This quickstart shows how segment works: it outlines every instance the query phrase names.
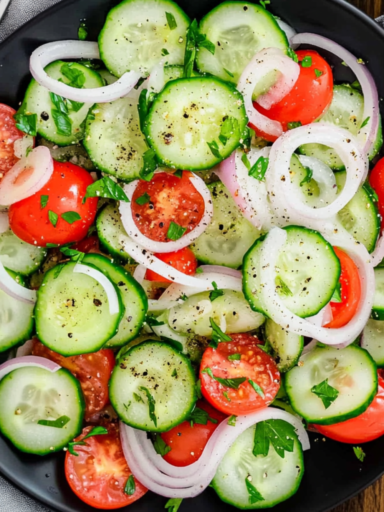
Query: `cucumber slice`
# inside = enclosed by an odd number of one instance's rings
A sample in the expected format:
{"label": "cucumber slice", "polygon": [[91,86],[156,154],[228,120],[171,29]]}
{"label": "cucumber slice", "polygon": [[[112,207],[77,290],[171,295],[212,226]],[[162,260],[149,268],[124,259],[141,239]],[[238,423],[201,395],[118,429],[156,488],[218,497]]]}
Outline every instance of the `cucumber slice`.
{"label": "cucumber slice", "polygon": [[[364,100],[363,95],[357,90],[353,88],[349,84],[335,85],[333,91],[333,100],[327,112],[318,120],[326,122],[347,130],[356,136],[363,122]],[[335,170],[344,170],[345,166],[335,150],[327,146],[312,143],[300,146],[299,152],[305,155],[316,157],[323,161],[330,167]],[[381,120],[375,144],[369,156],[371,160],[378,152],[383,144]]]}
{"label": "cucumber slice", "polygon": [[83,258],[83,263],[89,265],[94,266],[113,282],[118,290],[125,308],[125,312],[119,326],[118,333],[107,342],[106,347],[117,348],[134,339],[139,333],[145,319],[148,308],[148,301],[145,293],[142,287],[125,269],[110,262],[108,258],[98,254],[88,254]]}
{"label": "cucumber slice", "polygon": [[[33,314],[34,306],[23,302],[12,297],[7,294],[2,290],[0,290],[0,354],[11,348],[22,344],[31,338],[34,323],[33,320]],[[21,276],[7,269],[8,274],[17,282],[24,287],[25,283]]]}
{"label": "cucumber slice", "polygon": [[[350,202],[339,212],[337,216],[343,227],[354,237],[356,241],[362,243],[370,253],[375,249],[376,244],[380,231],[380,219],[377,207],[375,203],[372,199],[364,184],[358,191]],[[338,172],[335,177],[339,193],[344,186],[346,179],[346,172]]]}
{"label": "cucumber slice", "polygon": [[[212,483],[213,487],[222,501],[241,509],[261,509],[270,508],[286,500],[296,493],[300,485],[304,472],[304,466],[303,453],[300,441],[294,436],[293,452],[285,452],[282,459],[271,445],[267,457],[260,455],[256,456],[252,454],[253,449],[256,426],[252,426],[241,434],[227,452],[219,466]],[[247,478],[264,499],[251,504],[249,492],[246,485]]]}
{"label": "cucumber slice", "polygon": [[[287,308],[295,314],[303,318],[316,315],[331,299],[340,277],[340,263],[331,245],[318,232],[297,226],[291,226],[284,228],[287,232],[287,241],[279,255],[277,269],[276,289]],[[264,237],[255,242],[244,258],[243,271],[243,291],[253,310],[266,314],[258,297],[258,290],[260,286],[260,279],[255,270],[258,266],[259,253]]]}
{"label": "cucumber slice", "polygon": [[[164,67],[164,79],[166,84],[170,81],[175,80],[180,78],[184,78],[185,74],[184,70],[184,66],[178,65],[170,65]],[[193,69],[191,77],[196,77],[201,76],[200,73],[199,73],[194,70]]]}
{"label": "cucumber slice", "polygon": [[[189,416],[195,405],[196,400],[195,387],[196,381],[194,371],[188,358],[167,344],[154,341],[147,341],[130,349],[119,361],[112,374],[110,382],[110,399],[113,406],[121,420],[132,427],[151,432],[164,432],[179,424]],[[148,392],[153,399],[154,409],[153,416],[150,413]]]}
{"label": "cucumber slice", "polygon": [[38,270],[47,254],[47,251],[43,248],[28,244],[20,239],[9,229],[0,235],[0,262],[8,269],[20,274],[27,276]]}
{"label": "cucumber slice", "polygon": [[260,231],[253,226],[243,215],[225,186],[220,181],[207,185],[211,193],[214,211],[212,220],[205,231],[190,247],[198,260],[208,264],[228,266],[237,269],[242,263],[244,255],[255,241],[260,235]]}
{"label": "cucumber slice", "polygon": [[380,320],[384,320],[384,268],[378,267],[374,269],[375,277],[375,291],[372,309],[372,313],[371,315],[373,319]]}
{"label": "cucumber slice", "polygon": [[204,48],[199,49],[196,62],[199,70],[219,77],[224,80],[237,83],[243,71],[254,55],[262,49],[270,47],[279,48],[286,52],[289,45],[285,33],[281,30],[272,14],[268,12],[260,6],[252,3],[227,1],[220,4],[205,16],[200,23],[200,32],[206,35],[208,40],[212,42],[216,48],[214,56]]}
{"label": "cucumber slice", "polygon": [[35,312],[36,324],[36,333],[41,342],[49,348],[65,356],[70,356],[94,352],[102,348],[104,344],[117,334],[120,321],[124,312],[124,307],[118,294],[121,311],[111,316],[107,295],[103,287],[94,279],[87,275],[72,272],[76,264],[70,262],[59,268],[55,267],[46,273],[42,284],[37,293],[37,300]]}
{"label": "cucumber slice", "polygon": [[120,236],[123,235],[128,236],[123,226],[117,203],[112,203],[105,206],[98,215],[96,223],[98,237],[102,246],[107,252],[107,253],[120,259],[126,262],[133,262],[129,255],[129,254],[125,252],[120,241]]}
{"label": "cucumber slice", "polygon": [[257,312],[252,311],[242,293],[230,290],[223,290],[223,295],[217,298],[213,301],[210,300],[210,292],[204,292],[191,296],[181,304],[170,309],[168,315],[168,323],[171,329],[177,332],[190,334],[191,333],[202,336],[212,337],[212,328],[210,324],[210,317],[221,327],[224,332],[233,333],[237,333],[248,332],[261,326],[266,318]]}
{"label": "cucumber slice", "polygon": [[304,337],[288,331],[283,327],[276,323],[271,319],[267,319],[265,326],[265,334],[267,342],[271,345],[274,353],[273,355],[276,360],[279,371],[283,374],[295,366],[304,348]]}
{"label": "cucumber slice", "polygon": [[[22,108],[25,112],[37,114],[37,130],[40,135],[46,139],[60,146],[67,146],[71,144],[76,143],[84,138],[84,129],[83,124],[92,105],[86,102],[76,113],[70,106],[67,101],[72,128],[71,135],[61,135],[58,131],[52,115],[52,109],[55,109],[54,105],[51,100],[48,89],[40,85],[33,79],[28,87]],[[103,81],[98,73],[78,63],[69,63],[72,70],[83,73],[85,78],[84,88],[98,88],[104,85]],[[70,83],[67,77],[63,75],[61,71],[62,67],[69,64],[62,61],[56,61],[45,68],[46,73],[52,78],[57,80],[61,80],[66,84]]]}
{"label": "cucumber slice", "polygon": [[[61,450],[75,437],[81,432],[85,405],[80,385],[76,378],[66,369],[60,369],[56,372],[51,372],[42,368],[34,367],[24,367],[13,371],[3,378],[0,383],[0,401],[1,405],[0,420],[0,431],[5,436],[21,451],[38,455],[45,455]],[[41,420],[54,421],[64,416],[70,420],[61,428],[37,424]]]}
{"label": "cucumber slice", "polygon": [[379,320],[369,319],[363,331],[362,336],[361,346],[370,353],[378,368],[384,368],[384,322]]}
{"label": "cucumber slice", "polygon": [[[168,167],[189,170],[204,170],[212,167],[230,155],[240,144],[240,140],[247,123],[247,119],[242,96],[233,86],[214,77],[197,77],[174,80],[168,83],[160,94],[155,99],[149,113],[144,130],[148,140],[159,158]],[[233,128],[225,145],[219,138],[224,123],[227,118],[231,119]],[[216,144],[218,149],[211,150],[209,145]]]}
{"label": "cucumber slice", "polygon": [[[125,0],[110,11],[99,37],[100,55],[109,71],[114,75],[119,77],[128,71],[134,71],[141,72],[143,76],[148,76],[153,67],[162,59],[162,49],[167,50],[167,63],[172,64],[182,64],[184,60],[186,33],[190,23],[190,19],[177,4],[169,0]],[[170,26],[167,19],[167,15],[173,17],[176,26]]]}
{"label": "cucumber slice", "polygon": [[[372,358],[366,350],[354,345],[341,350],[329,347],[317,348],[301,356],[299,365],[285,374],[285,387],[293,409],[310,423],[328,425],[341,422],[359,415],[364,412],[376,396],[378,384],[377,377],[377,368]],[[321,383],[328,378],[328,384],[337,390],[339,394],[327,409],[321,399],[311,391],[313,387]]]}

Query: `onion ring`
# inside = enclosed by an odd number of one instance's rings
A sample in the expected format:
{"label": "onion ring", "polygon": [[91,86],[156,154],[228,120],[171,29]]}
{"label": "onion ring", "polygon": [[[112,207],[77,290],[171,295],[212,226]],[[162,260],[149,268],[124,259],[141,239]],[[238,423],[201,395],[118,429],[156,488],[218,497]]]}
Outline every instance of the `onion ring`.
{"label": "onion ring", "polygon": [[10,276],[5,268],[0,261],[0,288],[8,295],[19,301],[29,304],[35,304],[37,299],[37,295],[35,290],[30,290],[24,287],[19,284]]}

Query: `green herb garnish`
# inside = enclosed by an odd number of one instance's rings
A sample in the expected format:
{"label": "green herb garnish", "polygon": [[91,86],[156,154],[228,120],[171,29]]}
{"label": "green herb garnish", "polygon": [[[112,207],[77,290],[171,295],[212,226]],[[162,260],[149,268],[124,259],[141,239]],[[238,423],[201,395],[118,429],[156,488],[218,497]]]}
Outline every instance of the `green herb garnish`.
{"label": "green herb garnish", "polygon": [[328,409],[331,405],[337,398],[340,392],[335,388],[328,384],[328,378],[320,383],[312,387],[311,392],[318,396],[322,401],[325,409]]}

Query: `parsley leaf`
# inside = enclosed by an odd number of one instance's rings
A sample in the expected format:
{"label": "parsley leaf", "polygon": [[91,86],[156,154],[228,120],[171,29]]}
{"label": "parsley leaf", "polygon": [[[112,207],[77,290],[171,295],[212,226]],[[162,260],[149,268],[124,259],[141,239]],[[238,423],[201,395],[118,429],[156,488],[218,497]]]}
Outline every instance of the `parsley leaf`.
{"label": "parsley leaf", "polygon": [[249,172],[251,168],[251,165],[249,161],[248,157],[246,153],[243,153],[241,160]]}
{"label": "parsley leaf", "polygon": [[80,263],[83,259],[85,255],[85,253],[72,249],[68,247],[62,247],[60,250],[65,256],[70,257],[72,261]]}
{"label": "parsley leaf", "polygon": [[331,300],[331,302],[340,303],[342,302],[341,291],[341,285],[340,281],[339,281],[333,293]]}
{"label": "parsley leaf", "polygon": [[279,419],[272,419],[270,420],[264,421],[257,423],[255,431],[253,454],[255,456],[261,455],[265,457],[268,456],[270,444],[273,446],[277,454],[282,458],[284,458],[285,451],[289,452],[293,452],[294,448],[294,441],[296,437],[295,427],[291,424]]}
{"label": "parsley leaf", "polygon": [[212,302],[219,297],[224,295],[224,291],[220,289],[218,289],[216,282],[212,282],[212,285],[214,289],[215,290],[211,291],[209,297],[211,302]]}
{"label": "parsley leaf", "polygon": [[56,109],[52,109],[51,113],[57,130],[58,135],[69,136],[72,134],[72,122],[68,115]]}
{"label": "parsley leaf", "polygon": [[185,52],[184,59],[184,77],[188,77],[192,76],[195,61],[198,48],[199,49],[204,48],[214,55],[216,48],[214,44],[207,39],[206,35],[200,33],[198,28],[198,24],[195,18],[191,23],[187,31]]}
{"label": "parsley leaf", "polygon": [[180,239],[185,233],[187,230],[187,228],[184,228],[173,221],[171,221],[167,233],[167,238],[171,240],[176,241]]}
{"label": "parsley leaf", "polygon": [[230,77],[234,78],[234,74],[232,73],[228,70],[224,68],[223,69]]}
{"label": "parsley leaf", "polygon": [[213,379],[220,383],[222,385],[229,388],[234,389],[239,389],[239,386],[247,380],[245,377],[242,377],[230,379],[224,379],[219,377],[213,376]]}
{"label": "parsley leaf", "polygon": [[135,493],[136,489],[135,480],[134,481],[134,476],[131,474],[127,480],[124,490],[124,493],[127,495],[132,495]]}
{"label": "parsley leaf", "polygon": [[210,316],[209,321],[210,319],[210,324],[212,328],[212,339],[210,345],[210,346],[214,348],[217,348],[219,342],[225,341],[226,342],[232,341],[232,338],[223,332],[220,328]]}
{"label": "parsley leaf", "polygon": [[357,81],[354,81],[351,85],[351,87],[360,91],[362,90],[361,86],[359,82],[360,81],[355,80]]}
{"label": "parsley leaf", "polygon": [[161,55],[164,56],[169,55],[169,51],[165,48],[164,47],[161,51]]}
{"label": "parsley leaf", "polygon": [[62,219],[69,223],[69,224],[73,224],[75,222],[82,219],[81,218],[81,217],[77,212],[73,211],[69,211],[61,214]]}
{"label": "parsley leaf", "polygon": [[156,434],[153,444],[155,449],[156,453],[162,456],[164,456],[165,455],[171,451],[171,447],[166,444],[165,442],[162,438],[160,434]]}
{"label": "parsley leaf", "polygon": [[58,220],[58,215],[54,212],[50,210],[48,212],[48,216],[49,220],[54,227],[56,227]]}
{"label": "parsley leaf", "polygon": [[214,376],[211,369],[208,367],[206,368],[203,370],[202,369],[202,373],[207,373],[213,380],[214,378]]}
{"label": "parsley leaf", "polygon": [[270,4],[271,3],[270,0],[260,0],[260,5],[265,9],[266,9],[266,5]]}
{"label": "parsley leaf", "polygon": [[129,200],[121,186],[109,177],[106,176],[101,179],[88,186],[86,193],[83,199],[83,203],[85,203],[87,197],[100,197],[113,199],[122,201],[129,202]]}
{"label": "parsley leaf", "polygon": [[313,172],[309,167],[305,166],[304,167],[305,172],[306,170],[306,175],[300,183],[300,186],[302,186],[306,183],[310,182],[311,181],[313,176]]}
{"label": "parsley leaf", "polygon": [[137,198],[135,202],[139,205],[141,206],[150,202],[150,197],[146,191],[144,194]]}
{"label": "parsley leaf", "polygon": [[223,396],[225,397],[228,402],[231,402],[231,398],[230,400],[228,393],[227,392],[223,392]]}
{"label": "parsley leaf", "polygon": [[308,68],[312,66],[312,57],[310,56],[305,56],[303,60],[300,63],[303,68]]}
{"label": "parsley leaf", "polygon": [[297,128],[302,126],[302,125],[301,121],[292,121],[294,122],[289,122],[288,121],[287,126],[289,130]]}
{"label": "parsley leaf", "polygon": [[144,403],[144,401],[141,396],[134,392],[133,393],[133,398],[134,398],[136,402],[143,403]]}
{"label": "parsley leaf", "polygon": [[298,63],[298,57],[294,50],[293,49],[289,47],[287,51],[287,56],[291,58],[294,62]]}
{"label": "parsley leaf", "polygon": [[82,41],[86,40],[88,35],[88,32],[86,24],[83,22],[81,22],[78,31],[78,39]]}
{"label": "parsley leaf", "polygon": [[165,12],[168,25],[171,31],[177,28],[177,23],[175,18],[173,14],[168,12]]}
{"label": "parsley leaf", "polygon": [[60,71],[64,77],[66,77],[69,81],[69,86],[80,89],[84,86],[86,79],[85,75],[82,71],[77,69],[73,67],[73,63],[66,63],[62,65]]}
{"label": "parsley leaf", "polygon": [[59,264],[54,267],[54,279],[57,279],[63,269],[64,269],[65,265],[66,264]]}
{"label": "parsley leaf", "polygon": [[261,387],[256,383],[253,380],[249,379],[248,381],[249,383],[255,391],[260,397],[264,399],[265,397],[265,395]]}
{"label": "parsley leaf", "polygon": [[231,426],[236,426],[236,424],[237,416],[233,415],[231,415],[228,419],[227,424]]}
{"label": "parsley leaf", "polygon": [[192,412],[188,420],[189,421],[190,421],[192,428],[194,423],[198,424],[205,425],[207,425],[208,420],[209,421],[214,424],[216,424],[219,422],[215,419],[210,417],[208,413],[204,410],[198,407],[195,407],[195,408]]}
{"label": "parsley leaf", "polygon": [[51,420],[40,420],[36,423],[39,425],[51,427],[56,428],[63,428],[70,420],[71,419],[67,416],[62,416],[53,421]]}
{"label": "parsley leaf", "polygon": [[315,68],[315,74],[317,78],[321,77],[323,75],[323,71],[319,70]]}
{"label": "parsley leaf", "polygon": [[140,121],[140,128],[142,132],[144,130],[145,122],[147,116],[149,111],[149,104],[147,98],[147,93],[148,93],[147,89],[143,89],[140,94],[137,108],[138,108],[139,117]]}
{"label": "parsley leaf", "polygon": [[254,165],[250,169],[248,175],[260,181],[263,181],[268,168],[269,162],[269,158],[267,157],[263,157],[261,156]]}
{"label": "parsley leaf", "polygon": [[237,360],[241,360],[241,354],[239,353],[234,353],[236,354],[232,354],[228,356],[228,360],[232,361]]}
{"label": "parsley leaf", "polygon": [[145,321],[146,324],[150,327],[156,326],[160,326],[165,325],[165,322],[161,321],[158,320],[155,316],[151,314],[147,314]]}
{"label": "parsley leaf", "polygon": [[49,196],[47,195],[41,195],[40,197],[40,201],[41,207],[42,209],[46,207],[48,203],[49,199]]}
{"label": "parsley leaf", "polygon": [[143,155],[143,167],[140,172],[140,178],[146,181],[150,181],[153,177],[154,173],[158,166],[156,154],[153,149],[149,148]]}
{"label": "parsley leaf", "polygon": [[328,409],[331,405],[337,398],[340,392],[335,388],[328,384],[328,378],[320,383],[312,387],[311,392],[318,396],[322,401],[325,409]]}
{"label": "parsley leaf", "polygon": [[74,112],[78,112],[84,105],[84,103],[82,103],[67,99],[66,102],[68,108]]}
{"label": "parsley leaf", "polygon": [[363,462],[366,456],[366,455],[362,448],[360,447],[353,447],[353,452],[354,450],[355,455],[360,462]]}
{"label": "parsley leaf", "polygon": [[181,170],[177,170],[172,174],[175,176],[179,178],[182,178],[183,176],[183,171]]}
{"label": "parsley leaf", "polygon": [[219,137],[220,140],[224,146],[225,146],[227,142],[233,135],[234,134],[239,131],[239,126],[238,121],[236,118],[232,117],[227,117],[224,121],[221,127],[221,131]]}
{"label": "parsley leaf", "polygon": [[215,52],[216,48],[214,44],[205,37],[207,36],[200,35],[200,37],[204,37],[204,39],[202,39],[199,41],[198,42],[198,47],[207,49],[212,55],[215,55]]}
{"label": "parsley leaf", "polygon": [[92,429],[83,439],[79,441],[75,441],[68,443],[68,449],[69,453],[75,456],[78,456],[78,453],[74,450],[74,446],[79,445],[86,445],[85,440],[85,439],[98,435],[106,435],[109,433],[107,429],[103,427],[99,426],[97,426]]}
{"label": "parsley leaf", "polygon": [[360,131],[363,128],[369,123],[370,117],[367,117],[363,122],[360,127]]}
{"label": "parsley leaf", "polygon": [[182,498],[173,498],[168,500],[165,506],[165,509],[168,509],[168,512],[177,512],[183,500]]}
{"label": "parsley leaf", "polygon": [[257,490],[253,484],[249,481],[248,477],[246,477],[245,480],[246,485],[249,496],[249,503],[252,504],[256,503],[260,501],[264,501],[264,499],[260,493]]}
{"label": "parsley leaf", "polygon": [[156,404],[155,400],[148,389],[146,387],[140,386],[138,389],[146,394],[148,402],[149,411],[149,415],[151,420],[157,428],[157,419],[155,413],[155,404]]}
{"label": "parsley leaf", "polygon": [[222,159],[222,157],[219,150],[219,147],[216,141],[211,141],[213,142],[207,142],[207,144],[211,151],[214,156],[219,159]]}
{"label": "parsley leaf", "polygon": [[13,116],[16,121],[16,127],[21,131],[32,136],[37,136],[37,114],[29,114],[17,113]]}
{"label": "parsley leaf", "polygon": [[49,93],[51,101],[58,111],[63,113],[64,114],[68,114],[68,108],[66,102],[64,98],[51,92]]}

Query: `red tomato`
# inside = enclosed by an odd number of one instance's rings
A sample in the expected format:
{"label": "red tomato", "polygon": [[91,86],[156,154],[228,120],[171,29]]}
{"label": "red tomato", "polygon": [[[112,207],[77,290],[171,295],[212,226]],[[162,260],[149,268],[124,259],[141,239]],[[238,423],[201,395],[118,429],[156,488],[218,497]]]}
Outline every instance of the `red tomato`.
{"label": "red tomato", "polygon": [[[254,103],[255,108],[262,114],[271,119],[279,121],[282,124],[284,132],[288,130],[288,123],[295,122],[300,122],[303,126],[311,123],[320,117],[332,102],[333,94],[333,74],[330,66],[318,53],[312,50],[298,50],[296,53],[298,57],[300,65],[300,75],[294,87],[281,101],[274,105],[268,110],[261,107],[258,103]],[[257,135],[262,137],[272,142],[276,140],[276,137],[272,137],[261,132],[255,126],[249,125],[255,130]],[[303,67],[302,62],[307,57],[306,61],[312,64],[308,67]],[[319,76],[316,75],[316,71],[323,73]]]}
{"label": "red tomato", "polygon": [[333,320],[324,327],[330,328],[339,328],[344,326],[349,323],[356,313],[361,297],[361,284],[358,269],[353,260],[344,252],[338,248],[334,247],[335,252],[340,261],[341,267],[340,283],[341,285],[341,296],[342,302],[339,303],[335,302],[330,302],[333,316]]}
{"label": "red tomato", "polygon": [[200,457],[208,441],[220,423],[224,420],[226,416],[212,407],[212,406],[203,400],[199,400],[196,405],[208,413],[210,418],[218,421],[215,424],[208,420],[207,425],[195,424],[192,427],[189,421],[186,421],[168,431],[161,434],[162,438],[171,449],[171,451],[163,457],[167,462],[175,466],[180,467],[189,465],[197,461]]}
{"label": "red tomato", "polygon": [[[223,342],[219,344],[217,349],[209,348],[204,352],[200,368],[200,374],[202,394],[217,409],[229,415],[239,415],[251,413],[270,404],[278,392],[280,385],[280,374],[272,357],[257,346],[261,342],[250,334],[231,334],[232,342]],[[205,371],[209,367],[214,376],[223,379],[232,379],[245,377],[246,381],[240,384],[238,389],[233,389],[213,379]],[[260,387],[264,397],[260,396],[248,381],[251,380]],[[228,355],[240,354],[241,360],[229,360]]]}
{"label": "red tomato", "polygon": [[100,246],[99,242],[99,238],[95,235],[86,238],[78,242],[71,246],[71,250],[72,249],[85,253],[95,252],[99,253],[99,246]]}
{"label": "red tomato", "polygon": [[[135,478],[135,491],[133,495],[128,495],[124,491],[128,478],[132,475],[124,456],[118,430],[110,425],[108,434],[90,437],[85,440],[86,445],[75,445],[74,449],[78,456],[74,456],[67,451],[65,461],[65,472],[66,478],[73,492],[83,501],[94,508],[111,510],[124,507],[136,501],[146,493],[147,489]],[[90,431],[93,427],[86,427],[76,441],[81,441]]]}
{"label": "red tomato", "polygon": [[[193,252],[188,248],[184,248],[178,251],[169,253],[155,254],[156,257],[165,262],[177,270],[187,275],[194,275],[196,271],[197,267],[197,261],[195,256]],[[167,282],[172,282],[164,277],[151,270],[147,270],[145,278],[150,281]]]}
{"label": "red tomato", "polygon": [[[196,189],[189,178],[192,174],[184,170],[180,179],[173,174],[165,172],[155,174],[150,182],[140,181],[133,195],[131,205],[133,218],[137,227],[144,235],[152,240],[163,242],[169,241],[167,234],[171,221],[187,229],[186,233],[192,231],[201,220],[203,216],[205,208],[203,197]],[[140,205],[135,201],[146,193],[150,199],[147,203]]]}
{"label": "red tomato", "polygon": [[[88,198],[84,205],[82,203],[87,187],[93,183],[93,179],[87,171],[70,163],[60,163],[55,161],[53,174],[47,184],[38,192],[32,196],[12,205],[9,211],[10,226],[15,234],[27,243],[45,247],[47,243],[63,244],[80,241],[85,237],[96,216],[98,198]],[[70,224],[60,216],[67,212],[76,212],[82,218]],[[49,210],[58,216],[56,228],[49,219]],[[44,194],[48,196],[48,204],[42,209],[41,198]]]}
{"label": "red tomato", "polygon": [[379,213],[381,217],[381,229],[384,230],[384,158],[381,158],[375,166],[371,173],[369,178],[370,184],[373,188],[378,196],[378,205]]}
{"label": "red tomato", "polygon": [[20,131],[16,128],[16,122],[13,116],[16,112],[14,109],[4,104],[0,104],[0,179],[1,175],[7,172],[17,163],[18,159],[15,155],[14,150],[14,142],[24,136],[24,133]]}
{"label": "red tomato", "polygon": [[115,364],[114,352],[110,349],[103,349],[97,352],[77,356],[65,357],[49,349],[35,339],[32,353],[36,356],[44,357],[53,361],[70,371],[79,381],[84,395],[86,404],[85,421],[89,421],[94,415],[102,410],[109,402],[109,395],[108,386],[110,377]]}
{"label": "red tomato", "polygon": [[347,421],[331,425],[314,425],[320,433],[334,440],[345,443],[354,444],[358,444],[368,442],[376,439],[384,435],[384,374],[379,369],[378,374],[378,391],[376,397],[364,413]]}

